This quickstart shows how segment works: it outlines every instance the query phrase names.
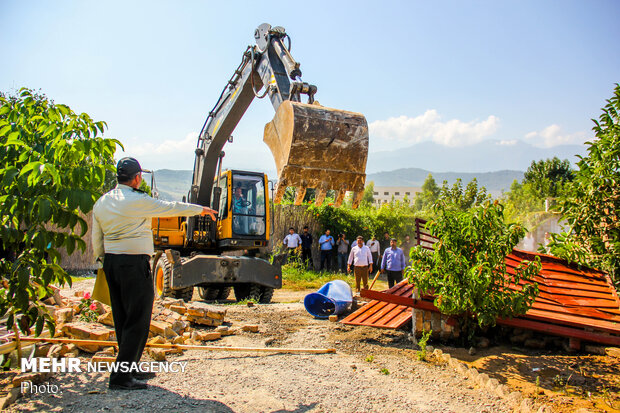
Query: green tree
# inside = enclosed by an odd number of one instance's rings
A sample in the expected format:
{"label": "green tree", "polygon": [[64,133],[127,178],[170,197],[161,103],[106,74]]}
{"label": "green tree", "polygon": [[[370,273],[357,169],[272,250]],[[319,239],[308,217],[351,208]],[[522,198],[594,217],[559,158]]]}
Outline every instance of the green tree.
{"label": "green tree", "polygon": [[[282,201],[283,204],[293,204],[295,200],[296,194],[296,187],[287,187],[283,196]],[[302,203],[314,202],[316,195],[316,188],[307,188],[303,198]],[[335,195],[335,191],[331,190],[328,190],[326,195],[325,202],[329,202],[328,199],[329,198],[333,199]]]}
{"label": "green tree", "polygon": [[507,222],[516,222],[524,225],[529,219],[533,212],[537,212],[544,211],[544,199],[540,197],[539,192],[533,187],[532,183],[520,183],[516,180],[514,180],[508,192],[503,195],[503,202],[505,206],[504,216]]}
{"label": "green tree", "polygon": [[373,205],[375,201],[374,196],[374,183],[375,182],[371,181],[366,184],[361,202],[362,204],[367,205]]}
{"label": "green tree", "polygon": [[440,195],[444,204],[448,205],[452,208],[456,208],[463,211],[475,206],[480,206],[486,201],[490,200],[490,197],[487,193],[485,187],[478,188],[477,178],[472,179],[466,186],[464,191],[462,187],[462,180],[459,178],[450,188],[445,180],[443,184]]}
{"label": "green tree", "polygon": [[562,192],[564,185],[568,182],[572,181],[574,177],[574,173],[568,160],[561,160],[555,156],[553,159],[549,159],[537,161],[533,161],[525,173],[524,176],[523,184],[529,184],[536,192],[539,198],[543,199],[549,197],[558,197]]}
{"label": "green tree", "polygon": [[439,196],[441,190],[434,179],[430,173],[425,180],[422,186],[422,192],[415,194],[414,202],[416,209],[420,210],[428,208],[432,206],[437,200]]}
{"label": "green tree", "polygon": [[554,236],[550,247],[553,254],[575,262],[603,269],[609,273],[616,285],[620,286],[620,85],[616,84],[613,97],[608,100],[598,121],[594,120],[595,125],[593,129],[596,139],[586,143],[589,153],[578,162],[574,180],[570,186],[568,196],[561,204],[560,209],[570,228],[569,232]]}
{"label": "green tree", "polygon": [[22,88],[17,96],[0,95],[0,234],[7,257],[0,259],[0,317],[8,316],[7,325],[27,333],[34,324],[36,334],[40,334],[45,324],[53,332],[53,320],[39,300],[50,294],[49,283],[61,284],[72,281],[60,266],[59,248],[65,248],[70,255],[77,247],[84,251],[86,244],[82,239],[88,228],[82,214],[88,213],[101,193],[106,182],[106,171],[111,170],[117,141],[100,137],[107,125],[103,122],[95,122],[86,113],[76,114],[67,105],[56,104],[44,96]]}
{"label": "green tree", "polygon": [[465,210],[461,210],[461,205],[452,204],[449,198],[444,196],[434,206],[436,217],[427,223],[427,228],[433,236],[439,239],[432,252],[418,246],[411,250],[412,263],[407,275],[424,293],[434,293],[436,306],[445,314],[459,315],[462,328],[471,340],[476,322],[481,326],[494,325],[497,317],[508,317],[525,313],[531,306],[538,292],[538,286],[534,284],[525,284],[520,292],[507,288],[511,283],[518,284],[520,280],[532,279],[540,270],[540,262],[524,262],[513,275],[506,271],[505,258],[524,235],[526,231],[520,225],[504,223],[503,206],[497,201],[492,203],[488,201]]}

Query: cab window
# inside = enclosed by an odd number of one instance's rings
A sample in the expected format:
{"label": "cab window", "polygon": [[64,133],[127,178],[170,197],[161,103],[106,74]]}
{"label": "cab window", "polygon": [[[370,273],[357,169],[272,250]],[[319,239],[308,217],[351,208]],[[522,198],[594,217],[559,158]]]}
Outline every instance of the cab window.
{"label": "cab window", "polygon": [[233,176],[232,195],[231,202],[233,218],[233,233],[241,235],[249,235],[260,236],[265,234],[266,223],[265,218],[265,194],[264,181],[262,176],[237,174]]}

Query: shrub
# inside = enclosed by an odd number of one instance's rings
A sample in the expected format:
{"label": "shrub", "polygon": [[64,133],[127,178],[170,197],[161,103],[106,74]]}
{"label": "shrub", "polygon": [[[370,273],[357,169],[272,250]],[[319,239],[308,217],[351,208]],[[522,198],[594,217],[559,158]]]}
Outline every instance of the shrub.
{"label": "shrub", "polygon": [[86,244],[82,239],[88,228],[82,216],[90,211],[107,182],[105,178],[114,172],[112,164],[117,141],[100,137],[106,126],[104,122],[94,122],[86,113],[76,114],[67,105],[55,104],[46,97],[27,89],[21,89],[18,96],[8,97],[0,94],[0,235],[5,256],[0,259],[0,317],[7,315],[8,327],[26,332],[34,325],[36,334],[40,334],[45,324],[53,332],[54,322],[40,300],[51,294],[49,284],[53,282],[58,284],[71,283],[71,278],[60,266],[59,248],[65,248],[70,255],[77,247],[84,251]]}
{"label": "shrub", "polygon": [[561,204],[560,209],[569,226],[570,232],[552,236],[552,241],[549,246],[552,254],[579,263],[600,268],[608,272],[615,283],[616,287],[620,287],[620,85],[616,84],[613,97],[609,99],[593,129],[597,138],[591,142],[587,142],[588,154],[577,163],[579,169],[575,174],[575,178],[569,186],[569,195]]}
{"label": "shrub", "polygon": [[481,326],[494,325],[497,317],[508,317],[525,313],[530,307],[538,292],[538,286],[534,284],[524,285],[522,291],[515,291],[508,288],[511,283],[518,285],[520,280],[532,279],[540,269],[540,262],[523,262],[514,274],[506,273],[505,259],[526,231],[520,225],[504,223],[503,206],[498,202],[488,202],[463,210],[442,198],[434,207],[437,218],[428,222],[427,228],[438,240],[432,252],[415,246],[411,251],[412,263],[406,274],[412,282],[419,286],[422,292],[435,294],[435,304],[444,314],[461,315],[462,328],[469,333],[471,338],[474,328],[473,319]]}

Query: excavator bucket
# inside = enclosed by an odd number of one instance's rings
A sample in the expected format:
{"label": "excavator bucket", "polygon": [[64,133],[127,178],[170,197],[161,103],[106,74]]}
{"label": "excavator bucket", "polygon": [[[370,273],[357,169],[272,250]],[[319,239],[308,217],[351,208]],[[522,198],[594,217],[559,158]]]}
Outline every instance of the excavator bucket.
{"label": "excavator bucket", "polygon": [[281,201],[287,187],[296,187],[295,204],[300,205],[308,188],[316,188],[316,204],[321,205],[328,190],[332,189],[336,191],[335,207],[341,205],[347,191],[353,191],[353,207],[357,207],[363,196],[369,137],[367,121],[362,114],[324,107],[317,104],[307,104],[285,100],[278,108],[272,121],[265,126],[264,141],[269,147],[274,157],[279,179],[274,199],[277,204]]}

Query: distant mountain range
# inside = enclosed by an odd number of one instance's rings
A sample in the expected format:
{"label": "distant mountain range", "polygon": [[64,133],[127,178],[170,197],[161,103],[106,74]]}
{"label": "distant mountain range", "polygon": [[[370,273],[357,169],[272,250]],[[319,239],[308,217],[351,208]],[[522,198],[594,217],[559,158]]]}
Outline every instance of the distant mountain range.
{"label": "distant mountain range", "polygon": [[[497,196],[503,191],[507,191],[514,180],[522,180],[524,172],[530,165],[532,161],[557,157],[567,159],[573,163],[577,162],[577,155],[586,155],[585,145],[566,145],[549,148],[538,148],[522,141],[516,141],[511,144],[502,144],[498,141],[488,140],[474,145],[455,148],[443,146],[432,142],[425,142],[396,150],[370,153],[367,166],[367,182],[373,181],[377,186],[400,186],[421,187],[427,176],[431,173],[439,186],[445,179],[450,185],[461,177],[464,186],[475,177],[481,186],[485,186],[492,195]],[[164,169],[154,172],[161,200],[180,200],[188,193],[192,178],[192,170],[175,170]]]}
{"label": "distant mountain range", "polygon": [[493,196],[498,196],[503,191],[507,191],[514,180],[522,181],[524,175],[524,171],[503,170],[494,172],[474,173],[446,172],[432,172],[424,169],[414,168],[405,168],[387,172],[381,172],[367,175],[366,182],[373,181],[375,186],[396,186],[421,187],[430,173],[440,187],[445,179],[451,186],[459,177],[463,182],[463,187],[473,179],[476,178],[479,186],[484,186]]}
{"label": "distant mountain range", "polygon": [[[524,172],[520,171],[513,171],[507,170],[481,173],[435,172],[417,168],[406,168],[388,172],[381,172],[367,175],[367,182],[373,181],[376,186],[400,186],[421,187],[428,175],[432,174],[439,187],[445,179],[451,186],[459,177],[463,182],[463,186],[476,177],[480,186],[484,186],[494,196],[499,196],[502,191],[507,191],[514,180],[522,180]],[[164,169],[155,171],[156,184],[160,199],[172,201],[180,201],[188,193],[191,183],[192,171],[186,170],[173,170]]]}
{"label": "distant mountain range", "polygon": [[183,196],[187,196],[192,180],[192,170],[176,170],[162,169],[155,171],[155,180],[160,199],[171,201],[182,201]]}
{"label": "distant mountain range", "polygon": [[575,155],[586,155],[586,145],[563,145],[550,148],[538,148],[522,141],[515,141],[511,144],[502,144],[498,141],[488,140],[474,145],[462,147],[448,147],[431,142],[424,142],[405,148],[388,151],[370,153],[367,166],[367,175],[383,171],[391,171],[406,168],[418,168],[433,171],[485,172],[494,171],[526,171],[533,160],[547,159],[556,156],[562,159],[567,159],[574,164],[579,160]]}

